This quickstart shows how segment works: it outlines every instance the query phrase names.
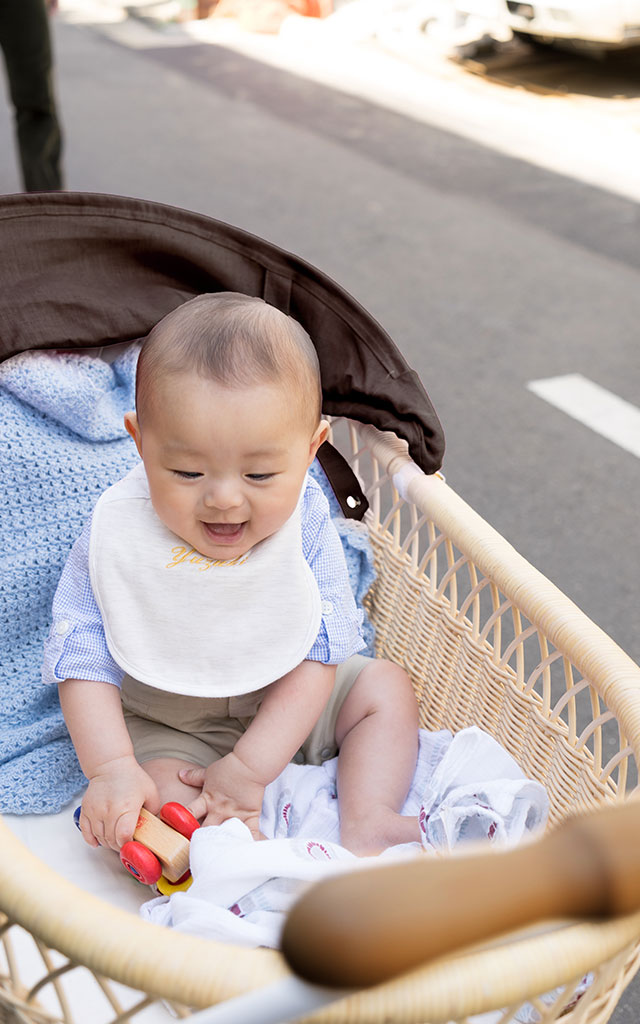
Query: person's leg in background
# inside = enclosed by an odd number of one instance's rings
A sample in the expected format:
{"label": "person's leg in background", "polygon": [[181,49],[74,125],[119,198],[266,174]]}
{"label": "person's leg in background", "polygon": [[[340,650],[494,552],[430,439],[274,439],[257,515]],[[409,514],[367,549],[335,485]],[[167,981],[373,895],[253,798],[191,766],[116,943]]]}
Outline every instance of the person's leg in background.
{"label": "person's leg in background", "polygon": [[44,0],[0,0],[0,44],[4,57],[11,101],[15,109],[16,136],[24,189],[28,192],[59,190],[63,188],[61,165],[62,138],[57,113],[53,82],[53,63],[48,10],[53,5]]}

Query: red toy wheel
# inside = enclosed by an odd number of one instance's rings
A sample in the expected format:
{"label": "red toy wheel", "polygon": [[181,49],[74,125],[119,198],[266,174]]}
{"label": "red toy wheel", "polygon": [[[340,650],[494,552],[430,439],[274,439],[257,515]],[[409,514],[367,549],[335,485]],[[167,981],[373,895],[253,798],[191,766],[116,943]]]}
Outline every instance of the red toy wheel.
{"label": "red toy wheel", "polygon": [[151,851],[140,842],[133,840],[124,844],[120,851],[120,859],[127,870],[138,880],[144,884],[156,884],[162,873],[162,868],[159,860]]}
{"label": "red toy wheel", "polygon": [[190,840],[194,831],[200,827],[199,823],[193,814],[178,802],[168,802],[163,805],[160,811],[159,817],[165,823],[185,837]]}

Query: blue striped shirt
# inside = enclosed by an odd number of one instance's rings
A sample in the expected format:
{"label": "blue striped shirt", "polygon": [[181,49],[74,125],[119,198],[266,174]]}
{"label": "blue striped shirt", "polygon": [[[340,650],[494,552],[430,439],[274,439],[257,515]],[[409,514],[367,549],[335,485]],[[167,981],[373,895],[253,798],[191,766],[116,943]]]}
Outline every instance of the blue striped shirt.
{"label": "blue striped shirt", "polygon": [[[71,678],[101,681],[120,686],[125,673],[113,658],[108,648],[101,616],[91,586],[88,564],[91,523],[90,519],[73,547],[62,573],[53,601],[51,630],[45,643],[42,679],[44,683],[53,683]],[[365,646],[362,636],[363,612],[357,608],[350,585],[342,544],[330,517],[328,502],[318,483],[308,475],[301,508],[303,554],[318,583],[322,605],[322,617],[319,631],[306,659],[329,664],[341,663]]]}

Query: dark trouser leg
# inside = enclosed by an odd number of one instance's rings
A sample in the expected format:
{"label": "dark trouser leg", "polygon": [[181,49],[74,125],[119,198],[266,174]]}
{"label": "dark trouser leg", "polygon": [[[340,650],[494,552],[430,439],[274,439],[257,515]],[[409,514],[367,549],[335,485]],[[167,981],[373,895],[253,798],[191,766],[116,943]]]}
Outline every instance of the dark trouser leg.
{"label": "dark trouser leg", "polygon": [[60,161],[62,144],[53,88],[52,55],[47,11],[44,0],[0,0],[0,46],[3,50],[11,100],[14,106],[17,142],[24,187],[27,192],[58,190],[63,188]]}

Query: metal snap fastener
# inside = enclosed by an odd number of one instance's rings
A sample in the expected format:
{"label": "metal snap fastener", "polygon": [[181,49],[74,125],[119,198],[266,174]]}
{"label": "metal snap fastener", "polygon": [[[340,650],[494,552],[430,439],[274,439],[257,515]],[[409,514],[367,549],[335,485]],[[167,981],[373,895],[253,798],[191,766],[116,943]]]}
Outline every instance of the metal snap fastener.
{"label": "metal snap fastener", "polygon": [[361,505],[361,499],[354,496],[348,496],[346,499],[346,503],[349,508],[355,509]]}

